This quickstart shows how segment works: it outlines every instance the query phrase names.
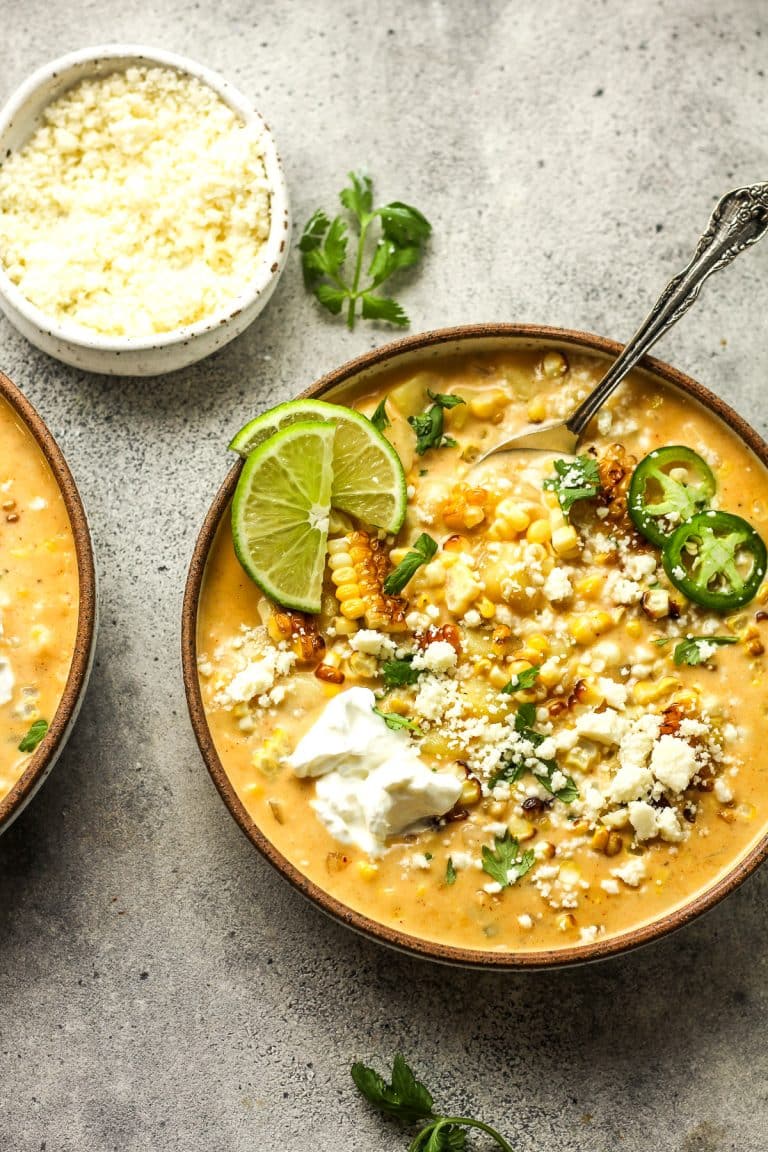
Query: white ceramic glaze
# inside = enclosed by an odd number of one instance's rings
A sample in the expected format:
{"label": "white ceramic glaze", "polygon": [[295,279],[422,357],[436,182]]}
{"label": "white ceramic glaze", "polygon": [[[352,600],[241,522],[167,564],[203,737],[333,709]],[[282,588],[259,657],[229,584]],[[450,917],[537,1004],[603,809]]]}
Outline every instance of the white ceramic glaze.
{"label": "white ceramic glaze", "polygon": [[31,343],[57,359],[87,371],[115,375],[152,376],[177,370],[204,358],[239,335],[265,307],[284,268],[289,248],[291,223],[286,182],[272,135],[259,112],[224,78],[204,66],[174,53],[136,45],[114,44],[85,49],[63,56],[38,69],[16,90],[0,113],[0,156],[19,149],[39,125],[46,107],[79,81],[141,64],[164,66],[193,75],[213,89],[247,124],[255,124],[263,130],[264,160],[271,196],[271,230],[261,258],[251,280],[228,307],[193,325],[145,338],[107,337],[78,326],[66,326],[54,320],[24,297],[0,265],[0,308]]}

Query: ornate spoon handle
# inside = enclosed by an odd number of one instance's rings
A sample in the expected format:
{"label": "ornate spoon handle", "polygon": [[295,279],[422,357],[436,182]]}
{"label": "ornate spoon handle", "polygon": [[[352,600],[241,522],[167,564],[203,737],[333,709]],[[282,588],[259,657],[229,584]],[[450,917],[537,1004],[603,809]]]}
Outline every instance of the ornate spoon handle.
{"label": "ornate spoon handle", "polygon": [[583,401],[566,422],[566,427],[579,439],[590,420],[626,375],[666,331],[674,325],[698,297],[702,284],[713,273],[728,265],[747,247],[759,240],[768,228],[768,182],[728,192],[719,202],[688,266],[668,283],[651,312],[592,393]]}

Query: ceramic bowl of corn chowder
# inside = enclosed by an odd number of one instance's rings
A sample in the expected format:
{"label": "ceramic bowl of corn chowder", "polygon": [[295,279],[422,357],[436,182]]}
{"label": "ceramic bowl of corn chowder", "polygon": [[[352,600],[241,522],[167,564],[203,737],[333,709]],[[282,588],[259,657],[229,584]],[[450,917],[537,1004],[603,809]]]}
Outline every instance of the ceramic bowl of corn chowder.
{"label": "ceramic bowl of corn chowder", "polygon": [[90,673],[96,633],[96,580],[91,541],[84,509],[71,472],[55,440],[30,403],[5,375],[0,374],[0,832],[6,830],[39,788],[55,764],[76,720]]}
{"label": "ceramic bowl of corn chowder", "polygon": [[[233,467],[207,514],[190,567],[183,613],[184,674],[193,727],[215,785],[246,836],[294,887],[341,923],[398,949],[448,963],[501,969],[551,967],[608,957],[664,936],[713,906],[755,869],[768,853],[768,801],[762,775],[768,602],[763,541],[768,537],[768,448],[758,435],[714,394],[662,362],[646,359],[598,415],[574,462],[547,453],[501,454],[475,465],[487,448],[524,425],[566,415],[593,387],[620,346],[590,334],[532,326],[485,325],[421,334],[369,353],[324,377],[305,394],[387,418],[378,424],[400,455],[407,483],[407,514],[396,538],[367,525],[331,518],[321,612],[313,617],[271,604],[239,564],[231,541],[230,507],[242,465]],[[397,595],[387,595],[384,580],[411,562],[410,577]],[[439,437],[424,437],[437,405],[441,407]],[[426,557],[412,564],[426,536],[432,541]]]}

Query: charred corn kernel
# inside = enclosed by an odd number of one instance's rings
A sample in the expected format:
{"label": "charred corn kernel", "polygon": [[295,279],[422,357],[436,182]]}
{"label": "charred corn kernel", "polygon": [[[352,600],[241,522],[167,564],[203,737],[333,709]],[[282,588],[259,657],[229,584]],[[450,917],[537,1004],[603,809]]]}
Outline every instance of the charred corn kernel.
{"label": "charred corn kernel", "polygon": [[608,843],[609,835],[609,831],[606,827],[602,826],[596,830],[591,839],[590,844],[591,848],[596,851],[604,852]]}
{"label": "charred corn kernel", "polygon": [[355,568],[351,566],[339,567],[332,571],[332,581],[337,587],[344,586],[353,586],[357,588]]}
{"label": "charred corn kernel", "polygon": [[614,564],[617,562],[618,556],[617,552],[613,551],[609,552],[602,552],[595,554],[594,561],[598,566],[606,566]]}
{"label": "charred corn kernel", "polygon": [[337,685],[343,684],[345,680],[345,675],[342,670],[329,663],[321,663],[314,669],[314,676],[319,680],[325,683]]}
{"label": "charred corn kernel", "polygon": [[378,663],[375,657],[371,654],[359,652],[354,652],[349,659],[349,668],[351,673],[359,677],[371,679],[377,675],[378,669]]}
{"label": "charred corn kernel", "polygon": [[[443,551],[452,554],[462,553],[467,551],[469,547],[469,541],[467,537],[458,534],[454,534],[445,541],[443,545]],[[445,563],[445,556],[441,562]]]}
{"label": "charred corn kernel", "polygon": [[585,835],[589,830],[589,822],[582,820],[571,825],[570,829],[573,835]]}
{"label": "charred corn kernel", "polygon": [[595,573],[582,578],[575,583],[575,590],[579,596],[589,599],[596,599],[600,594],[604,584],[604,578],[600,573]]}
{"label": "charred corn kernel", "polygon": [[504,521],[514,533],[521,534],[526,530],[530,522],[531,518],[525,508],[518,502],[510,498],[505,498],[496,506],[496,518]]}
{"label": "charred corn kernel", "polygon": [[351,598],[346,600],[341,604],[340,609],[343,616],[349,620],[357,620],[364,616],[366,611],[366,606],[363,600],[359,598]]}
{"label": "charred corn kernel", "polygon": [[623,847],[623,840],[619,832],[611,831],[604,851],[607,856],[614,856],[621,852]]}
{"label": "charred corn kernel", "polygon": [[637,639],[642,635],[643,629],[639,620],[629,620],[625,626],[626,635],[633,639]]}
{"label": "charred corn kernel", "polygon": [[573,930],[576,926],[576,917],[571,913],[566,913],[561,915],[557,919],[557,927],[559,931],[565,933]]}
{"label": "charred corn kernel", "polygon": [[492,633],[492,642],[495,647],[502,648],[512,635],[512,630],[508,625],[502,624],[496,626]]}
{"label": "charred corn kernel", "polygon": [[359,861],[356,866],[359,874],[361,878],[370,881],[377,877],[379,870],[378,865],[372,861]]}
{"label": "charred corn kernel", "polygon": [[605,697],[598,687],[597,682],[594,677],[590,676],[584,678],[581,682],[578,695],[578,702],[581,704],[596,707],[604,703]]}
{"label": "charred corn kernel", "polygon": [[482,798],[482,792],[480,784],[474,777],[467,777],[462,785],[458,803],[462,806],[466,807],[473,806],[479,803]]}
{"label": "charred corn kernel", "polygon": [[252,766],[264,776],[272,777],[277,774],[281,766],[281,757],[286,753],[288,745],[285,731],[277,727],[274,731],[252,755]]}
{"label": "charred corn kernel", "polygon": [[527,820],[519,816],[513,815],[508,822],[509,831],[517,840],[523,842],[531,839],[535,836],[537,831],[535,826]]}
{"label": "charred corn kernel", "polygon": [[329,555],[329,568],[333,571],[350,567],[352,566],[352,559],[348,552],[337,552]]}
{"label": "charred corn kernel", "polygon": [[497,608],[487,596],[482,596],[477,602],[477,608],[483,619],[489,620],[493,618]]}
{"label": "charred corn kernel", "polygon": [[537,844],[535,851],[537,859],[550,859],[554,857],[556,853],[556,848],[554,844],[549,841],[542,841]]}
{"label": "charred corn kernel", "polygon": [[535,648],[524,647],[513,653],[513,659],[518,662],[531,666],[538,665],[542,656]]}
{"label": "charred corn kernel", "polygon": [[509,680],[509,676],[505,670],[497,665],[491,667],[488,676],[489,682],[495,687],[499,689],[504,688]]}
{"label": "charred corn kernel", "polygon": [[656,681],[648,680],[637,681],[632,690],[633,699],[640,705],[645,705],[661,699],[681,687],[680,681],[673,677],[666,676]]}
{"label": "charred corn kernel", "polygon": [[557,555],[563,558],[570,558],[576,556],[579,552],[580,548],[579,541],[576,531],[572,525],[564,525],[553,530],[551,540],[553,548]]}
{"label": "charred corn kernel", "polygon": [[290,638],[292,633],[290,618],[286,613],[278,612],[273,612],[270,617],[267,623],[268,634],[271,640],[276,643]]}
{"label": "charred corn kernel", "polygon": [[509,398],[506,393],[500,390],[489,390],[471,398],[468,406],[472,414],[481,419],[490,419],[502,412],[509,402]]}
{"label": "charred corn kernel", "polygon": [[529,401],[527,409],[527,416],[529,420],[534,423],[538,423],[543,422],[547,415],[547,408],[544,396],[536,395]]}
{"label": "charred corn kernel", "polygon": [[568,364],[566,359],[560,352],[554,351],[550,351],[545,354],[541,363],[542,370],[544,375],[549,378],[557,378],[564,375],[568,370]]}
{"label": "charred corn kernel", "polygon": [[550,540],[552,536],[552,528],[548,520],[543,519],[533,520],[526,532],[526,539],[532,543],[544,544]]}
{"label": "charred corn kernel", "polygon": [[347,552],[349,537],[346,536],[334,539],[329,539],[327,543],[327,550],[330,556],[334,556],[338,554],[343,554]]}
{"label": "charred corn kernel", "polygon": [[357,625],[354,620],[348,619],[342,616],[335,616],[332,623],[335,634],[339,636],[350,635],[354,634],[358,629]]}
{"label": "charred corn kernel", "polygon": [[613,618],[605,611],[595,611],[574,618],[569,623],[569,630],[575,641],[580,644],[587,645],[593,643],[597,637],[608,631],[613,625]]}

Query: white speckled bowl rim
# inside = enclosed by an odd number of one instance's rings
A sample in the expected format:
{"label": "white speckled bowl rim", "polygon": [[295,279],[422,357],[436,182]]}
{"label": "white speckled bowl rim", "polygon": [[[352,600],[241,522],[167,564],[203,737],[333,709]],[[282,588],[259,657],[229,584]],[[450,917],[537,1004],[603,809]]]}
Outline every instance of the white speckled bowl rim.
{"label": "white speckled bowl rim", "polygon": [[225,78],[204,65],[176,53],[141,45],[114,43],[81,49],[62,56],[38,68],[14,92],[0,111],[0,137],[6,132],[42,86],[53,80],[60,80],[60,86],[47,102],[46,106],[88,75],[106,75],[134,65],[158,65],[194,76],[210,87],[247,123],[261,126],[265,167],[271,193],[270,233],[253,278],[229,304],[205,319],[166,333],[137,337],[108,337],[80,326],[62,324],[28,300],[11,281],[0,262],[0,294],[34,327],[65,344],[98,351],[120,353],[168,348],[190,342],[197,336],[226,324],[240,314],[269,288],[282,271],[287,257],[289,236],[288,192],[279,156],[269,126],[251,102]]}
{"label": "white speckled bowl rim", "polygon": [[[308,878],[279,852],[246,810],[228,776],[217,751],[206,718],[197,669],[197,625],[199,601],[209,554],[222,520],[226,514],[242,467],[242,460],[233,466],[217,493],[202,525],[190,564],[182,611],[182,660],[184,681],[192,726],[207,768],[224,802],[249,840],[292,886],[332,918],[364,936],[411,955],[466,968],[492,970],[529,970],[561,968],[609,958],[651,943],[688,924],[713,907],[738,886],[768,857],[768,830],[712,883],[662,916],[605,939],[567,947],[514,952],[463,948],[422,938],[378,922],[342,903]],[[401,363],[423,368],[432,358],[470,352],[549,347],[616,359],[623,347],[617,342],[588,333],[542,326],[492,323],[471,325],[417,334],[370,351],[328,373],[300,395],[344,401],[344,396],[383,370]],[[747,422],[712,392],[665,363],[647,356],[635,371],[660,380],[699,402],[729,426],[746,446],[768,467],[768,445]]]}

